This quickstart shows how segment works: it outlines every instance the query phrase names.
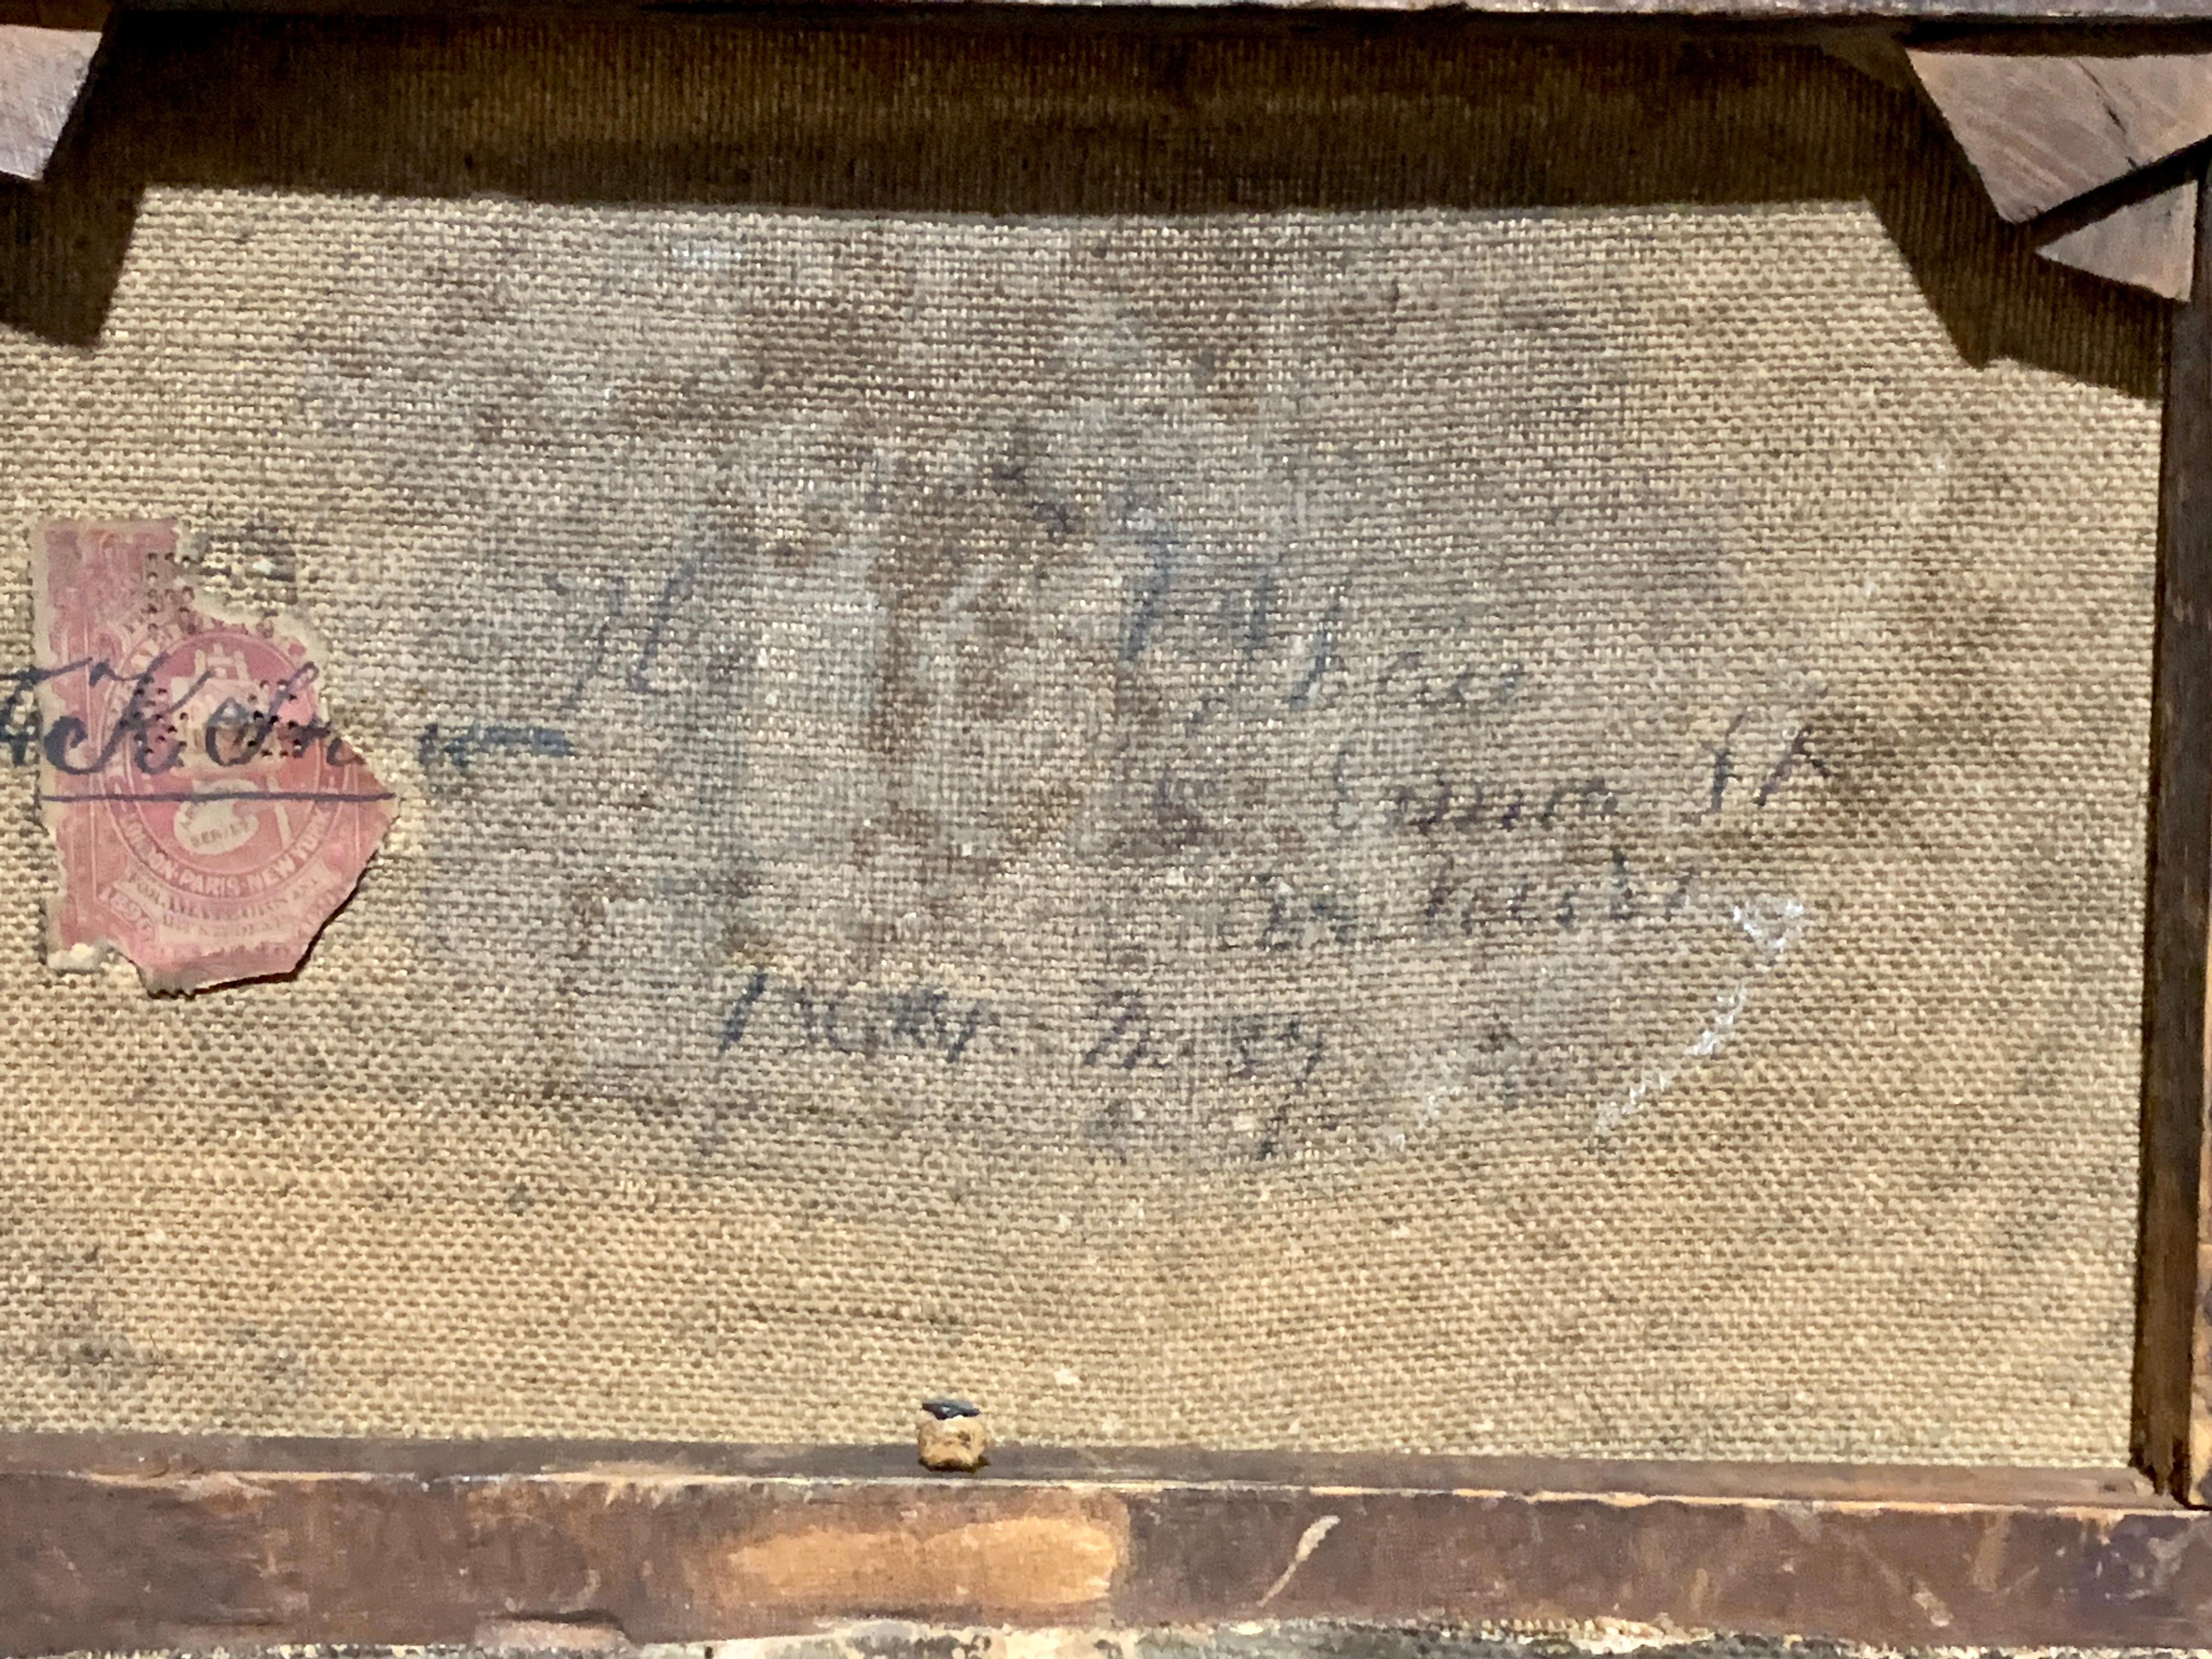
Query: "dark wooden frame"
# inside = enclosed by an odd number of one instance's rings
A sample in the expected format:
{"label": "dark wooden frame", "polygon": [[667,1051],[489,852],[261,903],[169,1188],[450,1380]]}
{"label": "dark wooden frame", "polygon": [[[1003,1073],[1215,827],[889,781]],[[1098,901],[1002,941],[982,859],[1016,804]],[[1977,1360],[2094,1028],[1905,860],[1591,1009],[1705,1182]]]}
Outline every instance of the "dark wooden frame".
{"label": "dark wooden frame", "polygon": [[2203,1645],[2212,1603],[2212,1512],[2179,1506],[2128,1471],[1964,1470],[1004,1449],[980,1476],[930,1475],[908,1447],[836,1449],[500,1443],[451,1444],[19,1437],[0,1449],[0,1646],[12,1652],[313,1642],[603,1644],[769,1635],[876,1617],[1024,1626],[1188,1624],[1263,1618],[1543,1624],[1614,1619],[1668,1629],[1825,1636],[1895,1645]]}
{"label": "dark wooden frame", "polygon": [[2153,752],[2153,856],[2146,983],[2146,1048],[2134,1442],[2137,1462],[2172,1494],[2200,1505],[2212,1494],[2212,1311],[2207,1218],[2207,921],[2212,890],[2212,307],[2204,292],[2212,271],[2212,174],[2200,178],[2196,300],[2175,307],[2169,341],[2162,481]]}
{"label": "dark wooden frame", "polygon": [[[2208,1137],[2212,852],[2212,175],[2198,162],[2197,298],[2172,313],[2161,501],[2134,1469],[2103,1471],[1575,1462],[1005,1449],[976,1476],[927,1474],[910,1449],[268,1440],[149,1436],[0,1436],[0,1653],[314,1643],[595,1645],[771,1635],[873,1617],[1019,1626],[1183,1624],[1266,1618],[1535,1625],[1620,1620],[1665,1630],[1830,1638],[1900,1646],[2212,1645],[2212,1141]],[[2034,21],[2047,51],[2095,23],[2101,51],[2164,20],[2212,17],[2212,0],[1582,0],[1590,12],[1723,14],[1796,34],[1838,16]],[[1534,0],[1491,0],[1492,11],[1557,10]],[[1855,39],[1879,53],[1888,24]]]}

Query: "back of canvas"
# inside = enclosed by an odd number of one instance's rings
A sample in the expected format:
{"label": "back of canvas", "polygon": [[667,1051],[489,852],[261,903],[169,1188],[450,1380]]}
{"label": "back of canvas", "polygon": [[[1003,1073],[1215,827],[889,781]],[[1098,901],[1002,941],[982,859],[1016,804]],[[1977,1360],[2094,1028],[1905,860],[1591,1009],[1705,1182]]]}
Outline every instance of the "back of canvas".
{"label": "back of canvas", "polygon": [[[0,842],[2,1416],[16,1425],[864,1440],[895,1437],[922,1392],[968,1392],[1029,1441],[2112,1463],[2125,1455],[2157,438],[2152,315],[2005,244],[1904,101],[1814,55],[1415,40],[1187,41],[787,32],[596,24],[571,32],[267,22],[137,24],[106,113],[10,257],[121,247],[113,204],[137,191],[114,287],[90,303],[58,274],[0,343],[1,491],[21,530],[0,570],[11,653],[29,653],[31,526],[47,520],[174,520],[188,576],[212,604],[306,617],[327,643],[327,712],[398,799],[383,848],[296,975],[155,998],[128,967],[58,975],[40,946],[57,854],[19,769]],[[240,89],[236,126],[189,121],[163,99],[198,75]]]}

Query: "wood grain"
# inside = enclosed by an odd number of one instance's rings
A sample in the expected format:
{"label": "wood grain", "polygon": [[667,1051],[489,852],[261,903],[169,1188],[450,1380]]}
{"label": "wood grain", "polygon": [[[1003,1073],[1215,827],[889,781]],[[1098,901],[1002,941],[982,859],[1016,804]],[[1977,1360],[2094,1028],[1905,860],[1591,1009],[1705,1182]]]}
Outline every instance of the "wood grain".
{"label": "wood grain", "polygon": [[2186,300],[2191,293],[2196,240],[2197,185],[2192,179],[2129,203],[2041,246],[2038,251],[2045,258],[2100,276],[2132,284],[2174,301]]}
{"label": "wood grain", "polygon": [[[1728,23],[1848,25],[1903,23],[2105,26],[2127,36],[2212,21],[2212,0],[1270,0],[1266,7],[1239,8],[1257,18],[1319,13],[1401,14],[1431,12],[1522,20],[1669,18]],[[628,10],[691,10],[684,0],[503,0],[495,8],[465,0],[155,0],[143,9],[377,17],[580,15]],[[1193,7],[1188,0],[888,0],[896,9],[920,11],[1032,10],[1089,14],[1170,14],[1178,27],[1205,27],[1212,8]],[[859,12],[885,3],[881,0],[764,0],[753,11],[822,15],[842,9]],[[0,0],[0,21],[13,9],[76,3],[76,0]]]}
{"label": "wood grain", "polygon": [[1889,1645],[2181,1645],[2200,1641],[2212,1607],[2212,1516],[2179,1508],[2124,1471],[1913,1469],[1038,1450],[1012,1446],[981,1476],[933,1476],[915,1466],[911,1447],[786,1449],[505,1443],[472,1445],[17,1437],[0,1458],[0,1652],[304,1643],[460,1643],[519,1628],[582,1631],[600,1644],[778,1634],[877,1616],[1006,1624],[1206,1622],[1245,1618],[1552,1621],[1615,1618],[1674,1627],[1849,1638]]}
{"label": "wood grain", "polygon": [[1947,48],[1911,51],[1909,59],[2004,218],[2021,222],[2179,152],[2212,135],[2212,53],[2158,53],[2071,56]]}
{"label": "wood grain", "polygon": [[2147,1040],[2134,1442],[2138,1462],[2167,1491],[2200,1503],[2206,1496],[2212,1415],[2207,1412],[2206,1203],[2208,900],[2212,900],[2212,296],[2203,288],[2212,224],[2197,213],[2197,297],[2175,309],[2171,326],[2163,466],[2154,714],[2152,860],[2146,1004]]}
{"label": "wood grain", "polygon": [[40,178],[82,88],[101,38],[100,28],[53,27],[25,23],[0,22],[0,173],[27,179]]}

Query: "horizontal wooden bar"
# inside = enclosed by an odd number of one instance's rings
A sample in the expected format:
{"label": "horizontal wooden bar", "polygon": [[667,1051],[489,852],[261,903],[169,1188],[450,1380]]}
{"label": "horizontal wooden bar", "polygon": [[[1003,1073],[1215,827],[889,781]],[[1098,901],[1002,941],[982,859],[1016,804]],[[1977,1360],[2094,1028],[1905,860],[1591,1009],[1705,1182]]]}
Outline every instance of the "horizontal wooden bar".
{"label": "horizontal wooden bar", "polygon": [[980,1476],[929,1475],[907,1447],[782,1449],[536,1442],[383,1443],[15,1436],[0,1443],[0,1650],[13,1654],[214,1644],[462,1643],[556,1625],[642,1643],[769,1635],[877,1617],[1020,1626],[1209,1622],[1260,1617],[1490,1622],[1621,1620],[1677,1630],[1833,1638],[1899,1646],[2201,1646],[2212,1614],[2212,1515],[2177,1506],[2130,1472],[1443,1459],[1003,1449]]}
{"label": "horizontal wooden bar", "polygon": [[[2212,21],[2212,0],[127,0],[122,9],[387,16],[518,15],[598,15],[638,10],[805,12],[840,9],[951,12],[1004,10],[1031,13],[1180,15],[1217,21],[1231,16],[1441,13],[1531,21],[1583,18],[1730,20],[1759,23],[1856,21],[1957,25],[2109,25],[2125,28]],[[85,3],[88,0],[0,0],[0,21],[26,21]]]}

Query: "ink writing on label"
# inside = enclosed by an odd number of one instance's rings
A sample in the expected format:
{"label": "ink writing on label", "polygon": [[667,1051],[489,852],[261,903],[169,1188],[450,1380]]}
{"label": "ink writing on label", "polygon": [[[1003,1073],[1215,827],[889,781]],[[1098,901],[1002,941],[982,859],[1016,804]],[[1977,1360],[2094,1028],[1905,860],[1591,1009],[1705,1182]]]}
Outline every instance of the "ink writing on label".
{"label": "ink writing on label", "polygon": [[[331,726],[309,711],[308,693],[319,673],[313,662],[301,662],[263,690],[265,696],[231,689],[210,710],[195,714],[195,708],[222,668],[195,661],[183,668],[164,655],[133,675],[103,659],[80,658],[54,667],[21,667],[8,676],[0,703],[0,746],[16,767],[42,759],[59,775],[83,779],[124,772],[155,778],[170,773],[197,753],[218,768],[241,769],[264,759],[298,759],[320,744],[327,764],[340,764],[344,746]],[[65,688],[76,684],[89,693],[111,686],[125,688],[121,706],[96,728],[85,716],[69,712],[47,721],[40,714],[37,693],[42,686]],[[88,696],[73,700],[88,706],[101,700]]]}
{"label": "ink writing on label", "polygon": [[790,1053],[816,1051],[871,1058],[903,1054],[937,1054],[951,1066],[964,1060],[996,1021],[988,1003],[957,995],[933,984],[888,988],[797,981],[757,966],[724,1012],[717,1048],[723,1055],[742,1048]]}
{"label": "ink writing on label", "polygon": [[[194,758],[223,769],[247,769],[263,761],[298,759],[319,749],[326,765],[342,764],[348,749],[331,723],[311,711],[310,694],[320,674],[317,664],[304,660],[258,690],[244,690],[222,667],[192,665],[188,678],[166,657],[131,675],[105,659],[84,658],[52,667],[19,667],[0,681],[0,753],[18,768],[42,760],[60,775],[88,780],[126,771],[136,776],[161,777]],[[566,732],[555,726],[488,723],[452,727],[433,721],[417,733],[417,760],[426,773],[441,765],[465,774],[487,757],[516,755],[568,758],[576,752]],[[109,686],[125,688],[121,705],[98,728],[74,713],[43,720],[36,696],[40,687],[78,682],[93,692]],[[230,689],[210,708],[199,708],[219,676]]]}
{"label": "ink writing on label", "polygon": [[396,803],[369,767],[320,715],[314,635],[289,612],[238,619],[202,606],[178,568],[174,523],[48,523],[37,540],[32,571],[33,665],[12,674],[0,699],[0,740],[18,765],[37,759],[41,811],[60,860],[60,890],[48,908],[48,964],[60,971],[89,971],[118,954],[132,962],[149,991],[186,992],[295,970],[322,927],[349,896],[392,820]]}
{"label": "ink writing on label", "polygon": [[[299,758],[317,744],[323,745],[325,763],[337,765],[343,744],[331,724],[309,713],[284,714],[319,677],[316,664],[304,660],[268,692],[266,706],[258,706],[251,696],[226,696],[207,716],[203,732],[203,746],[208,758],[218,766],[235,768],[249,765],[266,755],[285,759]],[[211,671],[203,669],[198,683],[204,684]]]}

